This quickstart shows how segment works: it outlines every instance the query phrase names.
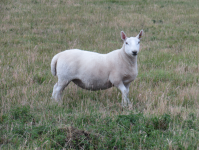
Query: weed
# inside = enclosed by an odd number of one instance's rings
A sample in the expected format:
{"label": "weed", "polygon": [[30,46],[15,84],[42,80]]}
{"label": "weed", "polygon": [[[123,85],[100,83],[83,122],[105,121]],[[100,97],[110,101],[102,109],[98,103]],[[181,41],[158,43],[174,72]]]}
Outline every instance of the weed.
{"label": "weed", "polygon": [[11,118],[15,120],[19,120],[20,122],[24,123],[28,122],[32,120],[33,116],[30,112],[30,107],[28,106],[24,106],[20,107],[15,107],[11,112]]}
{"label": "weed", "polygon": [[33,77],[33,81],[39,83],[37,84],[42,84],[45,80],[46,79],[45,76],[42,76],[37,74]]}

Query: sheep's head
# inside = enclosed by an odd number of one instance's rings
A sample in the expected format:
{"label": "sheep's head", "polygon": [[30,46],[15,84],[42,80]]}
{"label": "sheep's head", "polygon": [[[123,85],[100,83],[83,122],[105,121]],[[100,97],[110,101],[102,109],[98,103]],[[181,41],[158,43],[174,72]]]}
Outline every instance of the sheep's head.
{"label": "sheep's head", "polygon": [[139,34],[135,37],[132,37],[128,38],[122,30],[121,33],[121,38],[124,42],[124,49],[127,55],[132,56],[137,56],[138,53],[140,48],[140,41],[143,34],[143,30],[141,30]]}

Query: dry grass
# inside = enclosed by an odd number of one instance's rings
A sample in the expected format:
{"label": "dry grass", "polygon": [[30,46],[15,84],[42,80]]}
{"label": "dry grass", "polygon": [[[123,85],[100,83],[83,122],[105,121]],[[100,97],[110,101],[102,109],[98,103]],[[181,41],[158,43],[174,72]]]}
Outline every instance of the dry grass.
{"label": "dry grass", "polygon": [[[199,113],[198,109],[199,105],[199,49],[198,21],[199,15],[199,8],[197,0],[167,1],[145,0],[137,1],[109,0],[94,1],[92,0],[77,1],[67,0],[7,0],[0,2],[0,72],[0,120],[3,121],[3,116],[9,115],[13,108],[23,106],[30,106],[30,111],[37,117],[36,126],[43,125],[53,120],[53,125],[64,124],[69,124],[78,126],[80,128],[87,128],[85,121],[82,126],[77,124],[76,120],[82,115],[89,116],[93,114],[100,114],[102,118],[111,118],[116,119],[118,115],[128,115],[131,113],[141,113],[145,116],[171,114],[174,118],[179,115],[183,118],[182,122],[187,120],[190,114],[194,114],[198,120]],[[120,105],[121,99],[121,95],[119,91],[114,88],[103,91],[92,92],[83,90],[71,84],[65,89],[63,104],[56,104],[50,99],[53,87],[57,79],[50,74],[50,62],[52,57],[57,53],[66,49],[78,48],[103,53],[107,53],[121,47],[120,32],[122,30],[126,32],[128,36],[136,36],[141,28],[146,32],[142,40],[140,52],[138,58],[139,73],[137,78],[132,84],[130,88],[130,98],[133,104],[132,107],[122,109]],[[19,149],[34,148],[39,143],[34,142],[29,145],[25,144],[18,145]],[[7,133],[3,133],[4,137],[8,137],[11,132],[11,126],[2,123],[0,129],[7,128]],[[170,149],[178,149],[172,139],[167,141]],[[74,122],[65,119],[70,116],[74,118]],[[14,149],[12,144],[8,144],[7,148]],[[6,141],[0,144],[6,146]],[[22,143],[25,143],[25,137]]]}

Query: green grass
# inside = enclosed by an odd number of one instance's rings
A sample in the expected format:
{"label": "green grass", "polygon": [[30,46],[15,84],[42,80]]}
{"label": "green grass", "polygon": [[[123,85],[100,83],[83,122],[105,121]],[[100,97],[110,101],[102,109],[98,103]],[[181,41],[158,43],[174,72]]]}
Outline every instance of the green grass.
{"label": "green grass", "polygon": [[[134,1],[126,0],[79,0],[75,1],[69,0],[2,0],[0,4],[0,149],[166,149],[197,149],[199,145],[199,114],[198,110],[199,100],[199,49],[199,31],[198,27],[199,21],[199,8],[197,0],[175,0],[171,1],[157,0],[138,0]],[[129,36],[136,36],[142,28],[145,32],[141,44],[141,50],[138,56],[138,78],[131,84],[129,96],[133,104],[131,108],[121,108],[121,92],[115,88],[94,92],[83,90],[72,83],[64,91],[63,103],[57,103],[51,100],[53,85],[57,82],[57,78],[52,76],[50,70],[50,63],[53,56],[57,53],[67,49],[77,48],[102,53],[107,53],[113,50],[121,48],[122,44],[120,34],[122,30]]]}

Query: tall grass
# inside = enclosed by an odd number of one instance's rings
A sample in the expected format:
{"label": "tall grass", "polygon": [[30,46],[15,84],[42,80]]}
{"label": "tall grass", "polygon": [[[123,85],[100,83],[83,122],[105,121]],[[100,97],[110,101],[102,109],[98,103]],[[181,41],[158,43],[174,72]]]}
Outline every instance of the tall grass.
{"label": "tall grass", "polygon": [[[143,0],[136,1],[124,0],[10,0],[2,0],[0,4],[0,101],[0,149],[197,149],[199,141],[199,113],[198,109],[199,105],[199,34],[199,8],[197,0],[175,0],[171,1]],[[53,56],[57,53],[66,49],[76,48],[103,53],[107,53],[113,50],[121,48],[122,44],[120,33],[121,29],[129,36],[136,36],[142,28],[145,32],[141,44],[141,50],[138,56],[139,73],[135,81],[131,84],[129,96],[133,104],[131,108],[121,108],[121,94],[117,89],[113,88],[106,90],[93,92],[84,90],[71,83],[64,91],[63,103],[59,104],[50,99],[53,86],[58,80],[50,74],[50,63]]]}

